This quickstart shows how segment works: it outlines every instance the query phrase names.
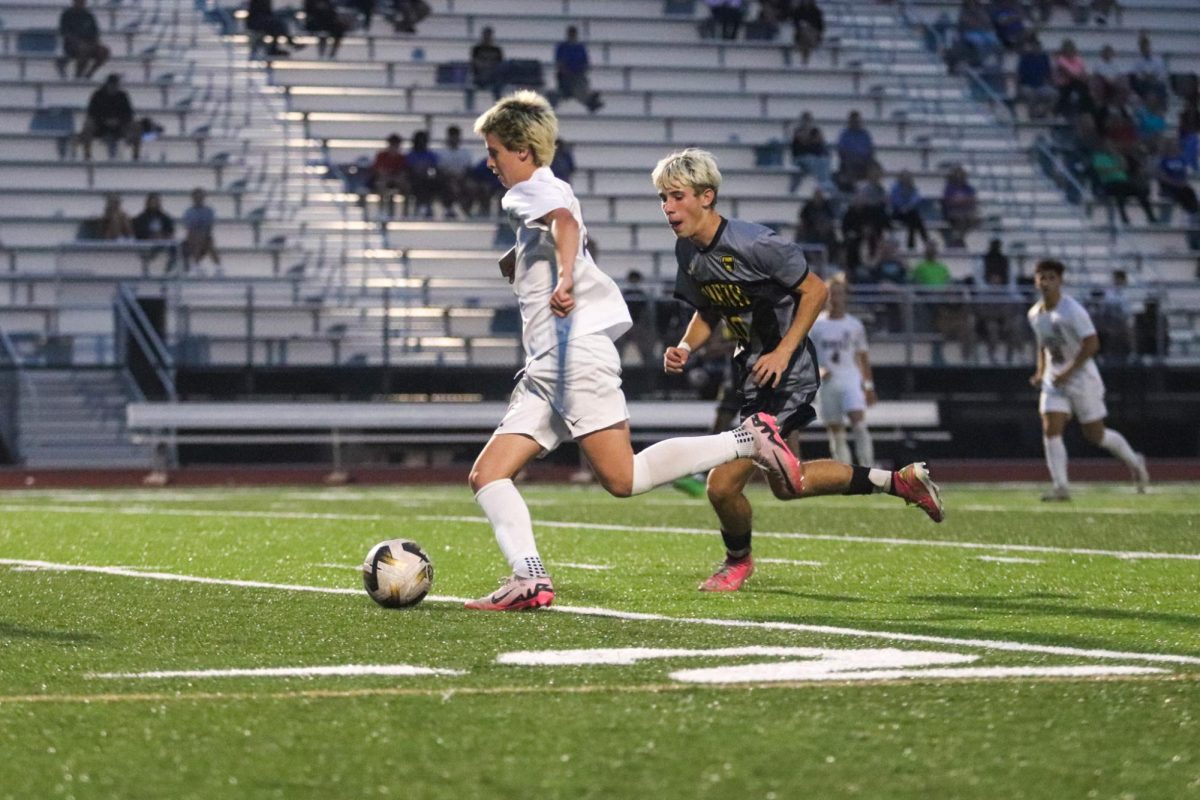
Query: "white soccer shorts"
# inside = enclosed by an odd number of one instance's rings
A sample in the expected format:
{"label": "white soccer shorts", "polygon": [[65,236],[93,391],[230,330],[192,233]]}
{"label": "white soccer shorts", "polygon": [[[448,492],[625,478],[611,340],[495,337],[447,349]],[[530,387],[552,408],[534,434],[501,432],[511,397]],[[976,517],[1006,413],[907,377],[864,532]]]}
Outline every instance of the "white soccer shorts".
{"label": "white soccer shorts", "polygon": [[601,332],[578,337],[528,363],[510,398],[509,406],[495,434],[522,434],[533,438],[547,453],[563,443],[627,420],[629,416],[621,386],[619,354],[612,340]]}
{"label": "white soccer shorts", "polygon": [[1098,376],[1081,371],[1072,376],[1065,386],[1060,388],[1044,382],[1039,399],[1039,414],[1055,412],[1073,415],[1084,424],[1107,418],[1107,409],[1104,401],[1105,389],[1103,382]]}
{"label": "white soccer shorts", "polygon": [[821,421],[824,425],[845,425],[847,413],[866,410],[866,397],[859,380],[848,380],[846,381],[828,381],[822,384],[818,394],[818,408]]}

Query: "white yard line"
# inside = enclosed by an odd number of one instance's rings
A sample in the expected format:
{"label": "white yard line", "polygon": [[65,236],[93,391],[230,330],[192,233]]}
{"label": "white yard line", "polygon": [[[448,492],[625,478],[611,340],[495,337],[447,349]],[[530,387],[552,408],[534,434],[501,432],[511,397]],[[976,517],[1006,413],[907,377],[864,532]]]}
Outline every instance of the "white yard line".
{"label": "white yard line", "polygon": [[755,557],[755,563],[763,563],[787,565],[798,566],[804,566],[819,567],[824,566],[824,562],[808,560],[799,560],[780,558],[763,558]]}
{"label": "white yard line", "polygon": [[605,571],[613,568],[609,565],[592,564],[573,562],[563,562],[555,561],[550,565],[556,567],[562,567],[594,571]]}
{"label": "white yard line", "polygon": [[[917,642],[1014,652],[1038,653],[1082,658],[1131,660],[1152,662],[1200,665],[1200,657],[1183,655],[1097,650],[998,640],[961,638],[858,629],[836,626],[730,619],[674,617],[651,613],[626,612],[595,607],[553,606],[551,612],[637,621],[649,621],[740,629],[789,631],[903,642]],[[163,572],[145,572],[116,567],[57,563],[37,560],[0,558],[0,565],[37,568],[54,571],[74,571],[155,580],[330,594],[363,596],[363,590],[338,587],[324,587],[205,577]],[[466,598],[430,595],[425,602],[464,603]]]}
{"label": "white yard line", "polygon": [[1016,557],[990,556],[977,556],[975,560],[997,563],[1026,564],[1040,564],[1045,563],[1041,560]]}
{"label": "white yard line", "polygon": [[[769,538],[935,547],[1103,556],[1127,559],[1200,560],[1200,554],[1135,551],[1118,551],[1089,548],[1070,548],[1017,544],[964,542],[954,541],[830,534],[761,531],[755,530],[754,538]],[[715,537],[717,532],[713,529],[658,526],[631,526],[627,525],[537,520],[534,527],[647,533],[666,533]],[[485,517],[437,515],[418,515],[416,519],[432,521],[450,521],[489,524]]]}

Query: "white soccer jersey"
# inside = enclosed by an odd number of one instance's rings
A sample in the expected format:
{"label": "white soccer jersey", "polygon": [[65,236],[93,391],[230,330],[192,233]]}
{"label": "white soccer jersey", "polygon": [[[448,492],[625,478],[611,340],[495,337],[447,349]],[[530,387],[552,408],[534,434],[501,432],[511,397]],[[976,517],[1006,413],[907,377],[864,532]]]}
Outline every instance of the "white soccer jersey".
{"label": "white soccer jersey", "polygon": [[[1043,389],[1053,388],[1053,380],[1071,364],[1079,353],[1084,339],[1097,332],[1089,315],[1080,303],[1070,296],[1062,295],[1055,308],[1048,310],[1044,307],[1044,301],[1038,301],[1029,310],[1027,316],[1039,346],[1044,352],[1046,368],[1043,375]],[[1093,359],[1089,360],[1069,379],[1068,383],[1100,382],[1099,371]]]}
{"label": "white soccer jersey", "polygon": [[857,354],[869,350],[865,328],[859,319],[849,314],[837,319],[830,318],[827,311],[823,311],[813,325],[808,336],[816,348],[819,366],[828,372],[823,382],[829,383],[858,385],[862,380],[862,375],[857,359]]}
{"label": "white soccer jersey", "polygon": [[[517,237],[516,270],[514,284],[522,319],[522,340],[527,359],[534,359],[568,340],[591,333],[603,333],[615,340],[632,326],[630,314],[620,291],[615,282],[596,265],[585,249],[587,232],[582,219],[580,205],[569,184],[555,177],[548,167],[540,167],[526,180],[510,188],[501,202]],[[573,271],[575,308],[566,318],[556,318],[550,310],[550,298],[557,282],[558,268],[554,242],[548,225],[539,220],[559,207],[568,209],[580,227],[580,242]]]}

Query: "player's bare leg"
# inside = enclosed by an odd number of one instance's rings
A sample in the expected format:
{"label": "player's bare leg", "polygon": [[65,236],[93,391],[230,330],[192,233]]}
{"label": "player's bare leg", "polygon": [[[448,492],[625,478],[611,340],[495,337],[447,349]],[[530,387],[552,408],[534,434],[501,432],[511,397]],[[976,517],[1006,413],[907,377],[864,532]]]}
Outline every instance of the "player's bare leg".
{"label": "player's bare leg", "polygon": [[701,591],[716,592],[737,591],[755,570],[750,552],[753,509],[744,492],[745,487],[756,472],[755,463],[748,459],[740,459],[717,467],[709,473],[707,483],[707,494],[720,522],[721,534],[726,550],[726,557],[713,574],[698,587]]}
{"label": "player's bare leg", "polygon": [[1070,494],[1068,476],[1068,457],[1062,435],[1071,416],[1067,413],[1051,411],[1042,414],[1043,441],[1045,458],[1052,483],[1051,491],[1042,496],[1042,500],[1047,502],[1070,501]]}
{"label": "player's bare leg", "polygon": [[1090,443],[1105,450],[1123,462],[1128,468],[1139,493],[1144,493],[1150,480],[1143,455],[1133,450],[1123,435],[1116,431],[1107,427],[1102,419],[1081,424],[1083,435]]}

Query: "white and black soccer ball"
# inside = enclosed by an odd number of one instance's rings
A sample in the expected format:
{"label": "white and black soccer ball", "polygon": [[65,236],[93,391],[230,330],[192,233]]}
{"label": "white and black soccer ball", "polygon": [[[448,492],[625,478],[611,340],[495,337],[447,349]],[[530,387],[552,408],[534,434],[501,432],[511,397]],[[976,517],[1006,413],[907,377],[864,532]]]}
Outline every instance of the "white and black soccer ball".
{"label": "white and black soccer ball", "polygon": [[433,566],[428,556],[416,542],[403,539],[395,539],[378,543],[368,553],[362,566],[364,585],[367,592],[374,601],[385,608],[402,608],[414,606],[422,601],[431,588],[434,573]]}

